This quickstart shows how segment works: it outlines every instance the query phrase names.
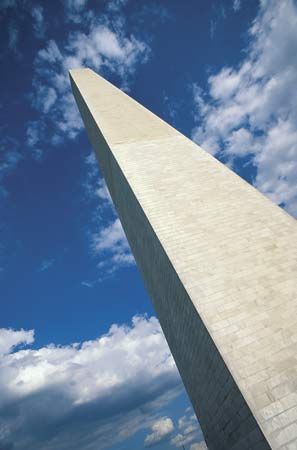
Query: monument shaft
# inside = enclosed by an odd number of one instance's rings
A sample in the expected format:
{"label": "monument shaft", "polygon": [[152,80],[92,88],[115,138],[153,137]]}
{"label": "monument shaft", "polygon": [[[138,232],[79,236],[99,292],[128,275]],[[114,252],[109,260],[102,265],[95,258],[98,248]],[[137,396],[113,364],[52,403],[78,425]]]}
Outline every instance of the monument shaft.
{"label": "monument shaft", "polygon": [[70,71],[72,89],[109,190],[137,263],[155,307],[156,312],[205,436],[208,447],[215,450],[272,449],[297,449],[297,229],[295,220],[209,154],[111,84],[87,68]]}

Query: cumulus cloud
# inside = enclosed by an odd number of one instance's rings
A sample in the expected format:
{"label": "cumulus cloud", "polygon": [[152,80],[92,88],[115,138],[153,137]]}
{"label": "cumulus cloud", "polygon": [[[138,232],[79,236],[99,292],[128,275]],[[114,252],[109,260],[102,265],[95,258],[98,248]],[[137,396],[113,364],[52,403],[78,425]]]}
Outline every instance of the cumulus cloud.
{"label": "cumulus cloud", "polygon": [[169,438],[172,433],[174,429],[174,426],[172,421],[171,418],[167,417],[162,417],[152,424],[151,429],[151,433],[146,436],[144,441],[145,447],[150,447],[155,445]]}
{"label": "cumulus cloud", "polygon": [[180,381],[177,370],[156,318],[139,317],[135,316],[131,325],[112,325],[107,333],[96,339],[64,346],[51,345],[35,349],[21,349],[13,351],[18,345],[33,343],[33,331],[17,331],[4,329],[0,330],[0,347],[2,354],[0,365],[0,385],[1,389],[0,408],[1,423],[0,448],[11,445],[16,449],[28,450],[79,449],[96,450],[105,448],[112,444],[123,440],[141,428],[148,428],[151,423],[155,421],[157,409],[180,391]]}
{"label": "cumulus cloud", "polygon": [[28,345],[34,343],[34,330],[25,331],[24,329],[19,330],[5,329],[1,328],[0,331],[0,355],[2,356],[11,353],[15,347],[22,345]]}
{"label": "cumulus cloud", "polygon": [[127,79],[128,75],[135,71],[136,65],[140,61],[143,63],[147,61],[148,53],[148,47],[144,42],[137,40],[132,34],[129,38],[125,37],[123,30],[114,32],[104,23],[91,24],[88,34],[78,32],[72,34],[67,45],[67,53],[64,63],[64,67],[68,70],[72,68],[87,66],[91,66],[98,70],[102,67],[110,71],[118,74],[123,80]]}
{"label": "cumulus cloud", "polygon": [[247,155],[252,152],[256,152],[255,146],[256,144],[254,141],[253,136],[251,132],[245,128],[240,128],[236,130],[231,132],[226,140],[225,149],[225,153],[231,157],[234,155],[242,157]]}
{"label": "cumulus cloud", "polygon": [[[280,2],[274,0],[269,2],[262,0],[258,14],[249,30],[250,42],[245,57],[237,67],[225,67],[216,74],[211,75],[208,80],[208,92],[204,92],[195,85],[193,90],[197,114],[197,125],[193,131],[192,138],[212,154],[219,155],[232,164],[235,159],[249,156],[257,171],[254,183],[263,193],[282,206],[293,215],[297,215],[297,145],[296,141],[297,121],[296,105],[297,101],[297,64],[295,56],[297,52],[297,4],[291,0]],[[240,2],[234,2],[235,10]]]}
{"label": "cumulus cloud", "polygon": [[[44,47],[37,52],[34,64],[35,71],[32,90],[30,97],[32,105],[39,113],[38,132],[39,140],[46,141],[55,146],[67,139],[74,139],[83,127],[82,122],[71,92],[68,72],[70,68],[89,67],[107,76],[114,74],[121,82],[123,88],[127,88],[130,80],[138,65],[146,62],[149,56],[150,49],[146,43],[132,34],[126,35],[125,20],[120,21],[115,28],[110,20],[109,13],[105,13],[98,19],[86,9],[87,2],[80,0],[69,0],[65,4],[67,19],[78,17],[82,23],[79,30],[70,31],[65,41],[59,43],[53,40],[49,40]],[[28,147],[34,148],[34,141],[29,138],[27,142]],[[27,123],[30,129],[31,123]],[[118,17],[122,15],[117,12]]]}

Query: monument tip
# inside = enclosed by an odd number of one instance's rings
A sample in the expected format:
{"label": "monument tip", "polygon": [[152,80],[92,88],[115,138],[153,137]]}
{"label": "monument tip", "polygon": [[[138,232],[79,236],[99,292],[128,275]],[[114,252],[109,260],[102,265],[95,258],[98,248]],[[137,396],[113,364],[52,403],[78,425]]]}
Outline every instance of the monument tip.
{"label": "monument tip", "polygon": [[90,71],[92,70],[87,67],[80,67],[76,68],[73,68],[68,70],[68,73],[70,77],[73,77],[76,73],[87,72],[85,71]]}

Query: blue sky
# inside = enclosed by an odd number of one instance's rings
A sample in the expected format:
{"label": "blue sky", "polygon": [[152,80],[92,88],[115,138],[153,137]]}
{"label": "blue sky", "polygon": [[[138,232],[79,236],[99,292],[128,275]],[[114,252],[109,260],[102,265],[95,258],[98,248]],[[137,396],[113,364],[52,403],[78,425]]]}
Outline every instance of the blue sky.
{"label": "blue sky", "polygon": [[297,8],[294,0],[167,1],[112,0],[108,1],[74,0],[57,1],[0,0],[1,67],[0,134],[0,265],[1,307],[0,336],[0,448],[4,450],[137,449],[148,447],[165,450],[184,447],[188,450],[205,450],[203,438],[141,279],[96,163],[70,90],[67,69],[84,66],[94,69],[218,158],[292,215],[297,217],[297,61]]}

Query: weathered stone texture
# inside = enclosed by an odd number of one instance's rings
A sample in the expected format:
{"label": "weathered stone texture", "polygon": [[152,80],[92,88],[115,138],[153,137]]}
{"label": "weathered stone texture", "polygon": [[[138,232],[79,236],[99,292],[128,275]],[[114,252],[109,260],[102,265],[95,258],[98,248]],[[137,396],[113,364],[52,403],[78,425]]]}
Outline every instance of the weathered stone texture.
{"label": "weathered stone texture", "polygon": [[297,229],[295,220],[199,147],[112,85],[88,69],[71,70],[72,89],[127,237],[152,299],[163,330],[203,430],[209,449],[297,449]]}

